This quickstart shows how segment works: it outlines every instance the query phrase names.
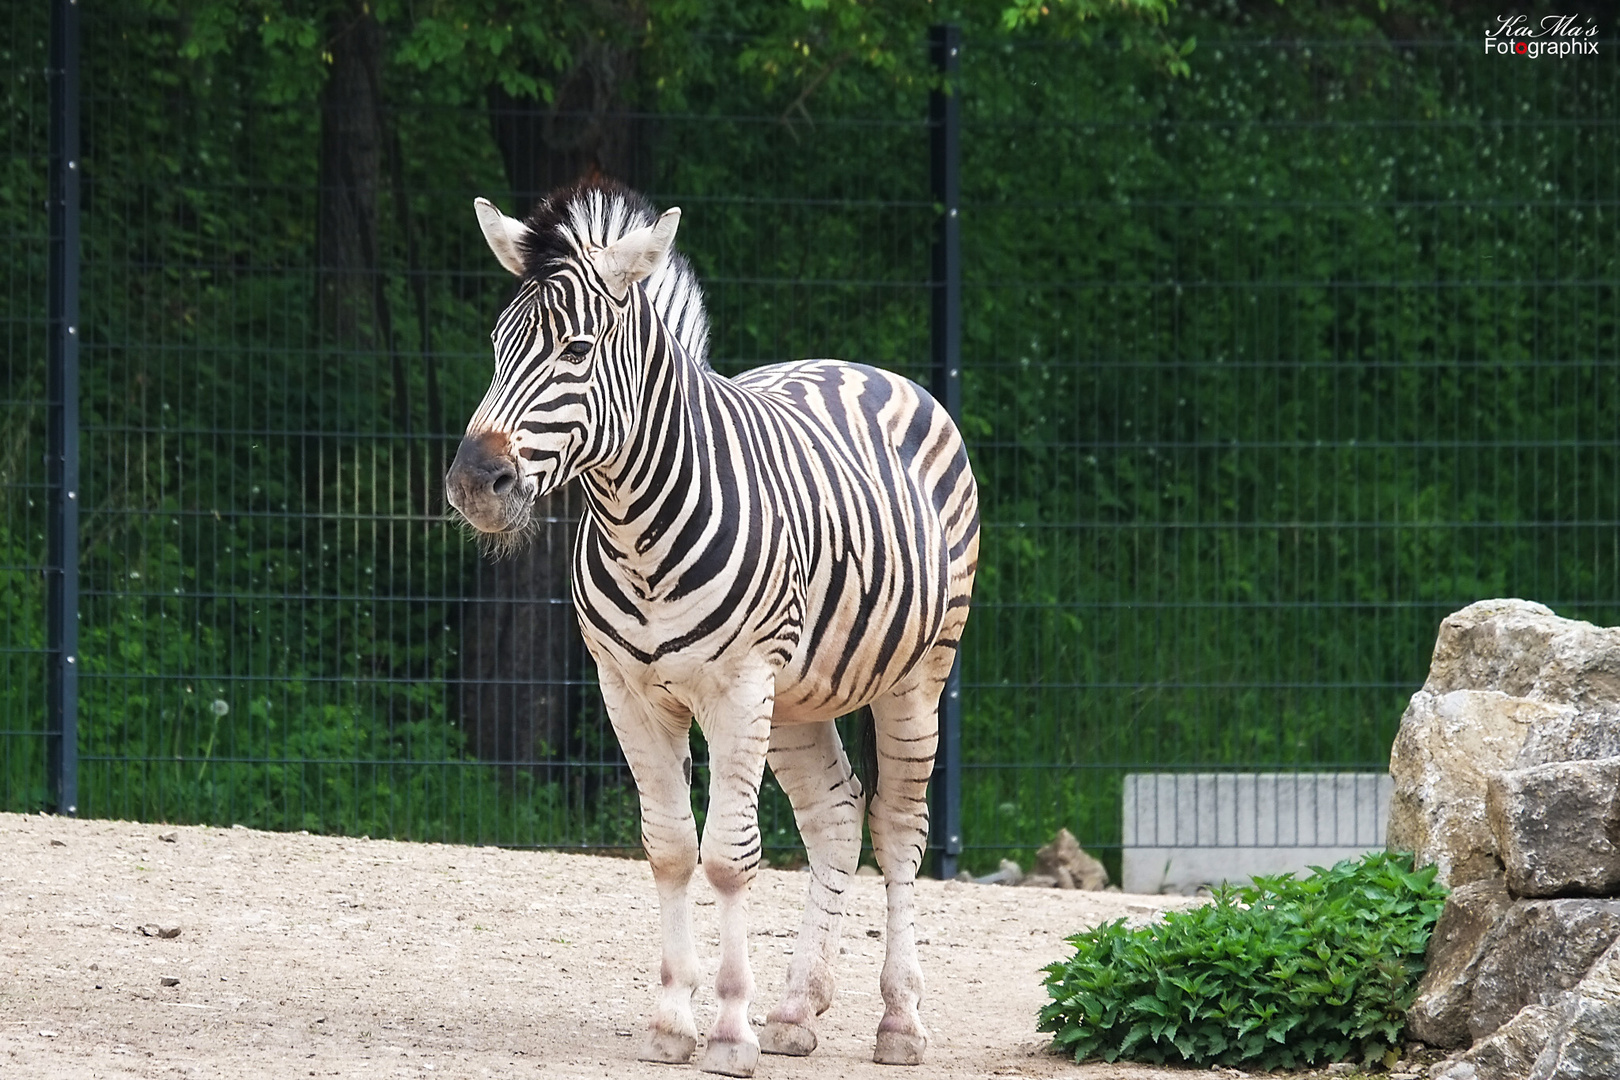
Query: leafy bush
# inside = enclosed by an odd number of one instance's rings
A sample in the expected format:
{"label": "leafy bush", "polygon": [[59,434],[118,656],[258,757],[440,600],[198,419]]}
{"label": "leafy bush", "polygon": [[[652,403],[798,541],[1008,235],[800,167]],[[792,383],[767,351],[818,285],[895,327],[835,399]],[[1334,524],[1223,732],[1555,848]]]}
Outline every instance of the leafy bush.
{"label": "leafy bush", "polygon": [[1074,936],[1075,956],[1045,968],[1051,1002],[1040,1013],[1040,1030],[1054,1033],[1054,1045],[1082,1061],[1092,1057],[1267,1069],[1341,1061],[1356,1053],[1374,1061],[1397,1043],[1424,964],[1424,953],[1446,891],[1430,867],[1413,872],[1410,856],[1375,853],[1296,880],[1291,874],[1256,878],[1253,887],[1224,887],[1210,904],[1168,914],[1161,923],[1129,930],[1122,919]]}

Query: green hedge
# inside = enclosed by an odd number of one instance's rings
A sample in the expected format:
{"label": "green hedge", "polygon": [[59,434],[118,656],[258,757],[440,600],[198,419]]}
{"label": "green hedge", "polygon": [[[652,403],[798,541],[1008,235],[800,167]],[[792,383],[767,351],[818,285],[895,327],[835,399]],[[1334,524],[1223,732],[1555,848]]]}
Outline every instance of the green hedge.
{"label": "green hedge", "polygon": [[1425,967],[1425,950],[1448,891],[1435,881],[1436,866],[1412,872],[1410,855],[1377,853],[1296,879],[1291,875],[1256,878],[1253,887],[1222,887],[1211,903],[1167,913],[1160,922],[1129,930],[1122,919],[1074,936],[1075,956],[1047,967],[1046,986],[1053,1001],[1040,1011],[1040,1030],[1054,1033],[1054,1047],[1076,1058],[1270,1069],[1318,1065],[1357,1057],[1371,1065],[1399,1046],[1407,1011]]}

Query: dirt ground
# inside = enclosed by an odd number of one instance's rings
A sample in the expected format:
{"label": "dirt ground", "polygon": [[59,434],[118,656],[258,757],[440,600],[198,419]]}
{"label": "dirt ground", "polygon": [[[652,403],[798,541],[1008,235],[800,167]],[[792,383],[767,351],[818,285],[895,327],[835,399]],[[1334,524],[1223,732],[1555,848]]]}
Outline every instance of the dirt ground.
{"label": "dirt ground", "polygon": [[[633,1059],[659,970],[656,895],[645,863],[601,857],[0,814],[0,1076],[35,1078],[394,1076],[698,1077],[695,1068],[641,1064]],[[883,893],[880,878],[858,878],[844,926],[838,1001],[822,1020],[820,1048],[808,1059],[761,1057],[760,1080],[844,1077],[1066,1077],[1080,1080],[1187,1080],[1195,1071],[1075,1064],[1049,1053],[1033,1025],[1044,998],[1038,969],[1064,955],[1063,937],[1116,916],[1145,921],[1184,899],[928,882],[918,884],[920,951],[929,989],[922,1013],[934,1036],[927,1063],[913,1072],[869,1062],[877,1019]],[[754,888],[751,923],[759,1021],[780,991],[806,882],[801,872],[765,871]],[[709,977],[696,1002],[700,1028],[712,1020],[717,939],[712,895],[698,874],[696,922]]]}

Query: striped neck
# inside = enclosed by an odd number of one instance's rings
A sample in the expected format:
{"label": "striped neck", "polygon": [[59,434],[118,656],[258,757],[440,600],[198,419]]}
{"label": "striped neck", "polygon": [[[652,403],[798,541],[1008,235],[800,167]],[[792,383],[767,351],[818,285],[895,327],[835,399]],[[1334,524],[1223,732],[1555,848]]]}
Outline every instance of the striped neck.
{"label": "striped neck", "polygon": [[639,309],[651,300],[638,297],[635,317],[651,323],[651,333],[639,343],[644,365],[636,419],[620,453],[611,461],[585,473],[582,478],[587,506],[617,561],[660,562],[675,539],[713,513],[709,489],[714,479],[714,464],[706,459],[704,410],[718,376],[704,363],[692,358],[655,312]]}

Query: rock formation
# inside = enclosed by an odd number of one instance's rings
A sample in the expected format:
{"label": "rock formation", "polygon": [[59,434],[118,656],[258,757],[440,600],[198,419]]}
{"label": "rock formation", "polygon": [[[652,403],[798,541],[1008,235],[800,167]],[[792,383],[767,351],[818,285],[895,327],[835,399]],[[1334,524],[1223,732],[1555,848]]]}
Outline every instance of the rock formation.
{"label": "rock formation", "polygon": [[1467,607],[1442,622],[1428,679],[1410,703],[1391,754],[1394,788],[1388,846],[1414,852],[1416,865],[1434,864],[1453,891],[1431,939],[1428,970],[1408,1017],[1410,1035],[1434,1046],[1463,1051],[1430,1072],[1447,1080],[1613,1080],[1620,1057],[1620,630],[1561,619],[1541,604],[1494,599]]}

